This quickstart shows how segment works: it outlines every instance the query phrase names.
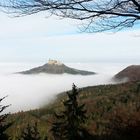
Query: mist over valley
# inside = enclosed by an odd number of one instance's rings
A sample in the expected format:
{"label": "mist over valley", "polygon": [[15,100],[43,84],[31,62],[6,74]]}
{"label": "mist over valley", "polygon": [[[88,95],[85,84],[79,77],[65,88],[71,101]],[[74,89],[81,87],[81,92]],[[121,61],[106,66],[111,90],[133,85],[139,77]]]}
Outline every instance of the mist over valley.
{"label": "mist over valley", "polygon": [[0,63],[0,86],[1,84],[0,93],[1,97],[8,95],[8,96],[4,101],[5,106],[7,103],[12,105],[6,110],[11,112],[15,112],[23,110],[28,110],[38,108],[47,104],[51,102],[55,99],[56,95],[64,91],[70,90],[73,82],[74,83],[76,84],[78,88],[83,87],[96,85],[107,84],[114,84],[117,82],[113,81],[112,82],[112,77],[117,73],[129,65],[131,64],[127,63],[103,63],[99,62],[101,63],[64,63],[68,66],[77,69],[89,71],[93,71],[97,73],[96,75],[89,75],[87,76],[67,74],[48,74],[42,73],[38,74],[30,75],[17,74],[16,72],[23,71],[42,65],[42,63]]}

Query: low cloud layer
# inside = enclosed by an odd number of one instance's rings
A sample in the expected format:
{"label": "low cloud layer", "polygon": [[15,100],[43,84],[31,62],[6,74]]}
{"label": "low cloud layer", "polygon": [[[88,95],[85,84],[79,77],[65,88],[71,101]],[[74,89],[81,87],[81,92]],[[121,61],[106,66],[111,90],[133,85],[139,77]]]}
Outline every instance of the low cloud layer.
{"label": "low cloud layer", "polygon": [[115,82],[111,81],[112,76],[127,66],[129,65],[127,64],[117,64],[90,63],[92,64],[86,63],[77,63],[73,64],[71,63],[67,64],[68,66],[79,69],[93,71],[98,73],[99,74],[90,76],[72,75],[66,74],[58,75],[46,74],[30,75],[12,74],[19,71],[20,71],[29,69],[35,66],[40,65],[38,64],[6,64],[2,63],[4,64],[0,64],[0,97],[2,97],[6,95],[8,95],[8,96],[4,101],[2,104],[13,104],[6,110],[13,112],[38,108],[50,102],[55,98],[58,93],[71,89],[72,83],[75,83],[79,88],[82,87],[90,86],[94,85],[105,84],[113,83]]}

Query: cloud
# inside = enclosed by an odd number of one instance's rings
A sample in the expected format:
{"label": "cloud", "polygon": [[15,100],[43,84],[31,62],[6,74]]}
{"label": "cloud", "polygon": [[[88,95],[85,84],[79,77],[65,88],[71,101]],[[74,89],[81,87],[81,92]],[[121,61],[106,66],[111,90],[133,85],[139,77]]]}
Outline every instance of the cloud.
{"label": "cloud", "polygon": [[45,18],[45,14],[39,14],[22,17],[15,18],[13,17],[9,17],[1,13],[0,14],[1,21],[0,26],[0,31],[1,29],[0,35],[0,39],[6,39],[10,38],[15,39],[20,38],[24,39],[25,38],[30,38],[54,35],[61,34],[67,34],[76,33],[76,27],[75,27],[71,25],[75,23],[71,20],[60,20],[57,18],[53,16],[49,18]]}
{"label": "cloud", "polygon": [[135,62],[135,61],[139,62],[140,58],[139,51],[140,51],[139,44],[139,38],[134,36],[135,34],[139,34],[140,33],[139,29],[138,31],[128,32],[129,31],[123,32],[119,32],[115,34],[107,34],[103,33],[97,34],[91,34],[67,35],[59,36],[43,37],[39,37],[19,39],[8,39],[1,41],[0,42],[1,43],[0,52],[1,58],[9,59],[15,61],[45,61],[49,59],[50,58],[59,59],[63,61],[75,61],[79,62],[84,61],[88,62],[91,61],[93,62],[98,60],[115,61],[131,61]]}
{"label": "cloud", "polygon": [[139,42],[140,29],[136,29],[138,30],[123,31],[114,34],[104,33],[90,34],[82,33],[78,33],[76,28],[78,23],[75,21],[66,19],[62,20],[56,20],[56,17],[46,18],[44,13],[40,14],[29,16],[17,18],[8,18],[6,15],[0,14],[1,19],[0,28],[1,32],[0,33],[0,61],[45,61],[50,58],[59,59],[63,61],[74,61],[78,62],[85,61],[87,62],[92,61],[92,62],[97,61],[128,61],[139,62],[140,58],[139,51],[140,53]]}

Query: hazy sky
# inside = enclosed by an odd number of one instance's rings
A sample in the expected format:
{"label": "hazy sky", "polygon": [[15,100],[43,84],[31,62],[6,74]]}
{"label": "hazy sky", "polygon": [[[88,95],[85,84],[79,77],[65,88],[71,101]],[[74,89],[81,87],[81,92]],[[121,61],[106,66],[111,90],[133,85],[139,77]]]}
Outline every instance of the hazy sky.
{"label": "hazy sky", "polygon": [[71,62],[90,62],[101,61],[122,62],[120,61],[139,62],[140,60],[140,29],[135,29],[128,31],[122,31],[114,34],[104,33],[93,34],[81,33],[80,32],[77,27],[79,23],[75,21],[66,19],[64,20],[59,20],[55,17],[56,18],[45,18],[45,14],[40,14],[29,16],[17,18],[11,18],[4,14],[0,12],[0,20],[1,18],[0,27],[0,62],[27,62],[31,61],[36,62],[41,61],[45,62],[50,58],[55,59],[59,59],[60,61]]}

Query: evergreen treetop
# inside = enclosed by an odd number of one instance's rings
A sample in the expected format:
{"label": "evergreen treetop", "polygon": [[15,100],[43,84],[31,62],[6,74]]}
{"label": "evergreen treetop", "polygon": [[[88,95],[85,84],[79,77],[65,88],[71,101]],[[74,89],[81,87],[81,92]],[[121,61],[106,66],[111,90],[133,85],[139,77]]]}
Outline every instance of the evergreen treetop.
{"label": "evergreen treetop", "polygon": [[55,113],[56,122],[54,122],[51,130],[52,130],[55,140],[71,140],[82,139],[82,131],[83,127],[82,129],[81,125],[86,122],[85,121],[87,118],[85,114],[86,114],[86,110],[84,109],[85,105],[84,104],[80,105],[79,106],[78,99],[78,92],[79,94],[77,87],[73,84],[71,92],[67,92],[68,98],[67,100],[63,102],[65,110],[60,113],[60,115],[56,114]]}

